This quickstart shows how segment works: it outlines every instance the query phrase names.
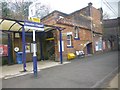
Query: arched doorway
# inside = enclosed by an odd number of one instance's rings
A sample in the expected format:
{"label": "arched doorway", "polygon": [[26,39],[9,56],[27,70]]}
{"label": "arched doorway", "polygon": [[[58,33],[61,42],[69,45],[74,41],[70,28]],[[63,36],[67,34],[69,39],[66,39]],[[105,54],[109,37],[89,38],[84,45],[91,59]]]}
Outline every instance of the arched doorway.
{"label": "arched doorway", "polygon": [[87,52],[87,54],[92,54],[92,43],[88,43],[86,46]]}

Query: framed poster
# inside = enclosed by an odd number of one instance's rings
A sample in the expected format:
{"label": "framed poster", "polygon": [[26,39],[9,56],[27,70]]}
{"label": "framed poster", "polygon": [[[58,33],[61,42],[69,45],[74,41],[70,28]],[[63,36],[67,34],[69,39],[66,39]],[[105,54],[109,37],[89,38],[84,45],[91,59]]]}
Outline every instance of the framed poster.
{"label": "framed poster", "polygon": [[8,56],[8,45],[0,45],[0,56]]}

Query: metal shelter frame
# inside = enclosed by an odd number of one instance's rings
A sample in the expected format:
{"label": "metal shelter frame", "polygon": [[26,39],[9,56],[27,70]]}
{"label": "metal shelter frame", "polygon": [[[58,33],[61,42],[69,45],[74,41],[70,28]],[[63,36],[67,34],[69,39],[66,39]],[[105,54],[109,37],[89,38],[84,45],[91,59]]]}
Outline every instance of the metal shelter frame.
{"label": "metal shelter frame", "polygon": [[[1,20],[0,18],[0,29],[1,31],[10,32],[22,32],[22,48],[23,56],[22,54],[23,66],[23,71],[26,71],[26,59],[25,44],[26,44],[25,37],[25,32],[32,32],[32,30],[30,29],[25,29],[24,26],[24,21],[22,20],[18,20],[6,18],[2,18]],[[45,33],[46,32],[52,29],[60,30],[59,31],[60,45],[60,63],[62,64],[63,63],[62,52],[62,30],[66,29],[58,26],[48,25],[46,25],[44,24]],[[8,62],[10,62],[10,42],[8,42]],[[10,35],[8,32],[8,41],[10,39]],[[39,32],[38,30],[37,32]]]}

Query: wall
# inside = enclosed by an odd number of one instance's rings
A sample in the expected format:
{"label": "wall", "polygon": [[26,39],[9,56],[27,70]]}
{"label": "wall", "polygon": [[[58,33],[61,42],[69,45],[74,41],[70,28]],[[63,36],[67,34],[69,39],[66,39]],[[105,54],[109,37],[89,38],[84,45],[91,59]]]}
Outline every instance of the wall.
{"label": "wall", "polygon": [[93,25],[93,29],[95,32],[102,33],[103,32],[102,29],[101,23],[102,25],[101,20],[101,14],[100,10],[96,9],[97,8],[92,7],[91,11],[92,15]]}
{"label": "wall", "polygon": [[119,31],[120,33],[119,28],[119,23],[118,25],[119,21],[118,23],[119,18],[114,18],[116,19],[107,19],[103,21],[104,30],[103,33],[103,40],[106,41],[106,45],[109,41],[111,44],[111,48],[110,49],[108,48],[107,47],[105,51],[112,50],[118,50],[119,45],[118,47],[119,43],[118,44],[119,40],[118,42],[119,36]]}
{"label": "wall", "polygon": [[[93,42],[92,45],[93,49],[93,53],[96,53],[95,46],[95,42],[98,42],[95,40],[98,40],[99,36],[103,34],[102,21],[102,9],[97,9],[92,6],[92,3],[89,3],[88,6],[80,10],[74,12],[69,16],[67,17],[70,19],[74,20],[74,22],[78,23],[81,25],[85,26],[90,29],[92,29],[93,32],[91,32],[91,38],[93,38]],[[91,28],[91,23],[92,23],[92,27]],[[81,36],[84,37],[85,37],[85,35]],[[92,22],[91,21],[92,18]],[[79,19],[79,22],[78,21]],[[84,35],[84,32],[83,33]]]}
{"label": "wall", "polygon": [[[65,16],[58,12],[54,12],[49,15],[42,20],[43,23],[51,25],[54,25],[66,28],[62,31],[63,40],[64,42],[64,46],[63,57],[67,58],[65,57],[67,57],[67,53],[70,52],[75,53],[76,50],[84,50],[86,54],[86,51],[87,53],[86,47],[80,46],[83,45],[87,46],[86,45],[87,42],[87,44],[92,43],[91,48],[93,48],[93,49],[96,54],[95,47],[95,42],[99,41],[98,39],[103,36],[102,35],[103,30],[102,32],[101,14],[102,12],[100,10],[93,7],[92,7],[93,6],[88,6],[80,10],[74,12],[69,15]],[[75,40],[74,37],[74,28],[73,30],[74,25],[81,25],[82,27],[81,29],[81,26],[79,32],[80,40]],[[73,46],[72,48],[68,48],[67,45],[67,37],[66,33],[68,32],[72,32],[72,38]],[[63,21],[63,23],[59,23],[58,25],[57,21],[59,17],[59,16],[63,16],[64,20],[68,20],[67,24],[64,23],[67,21]],[[56,34],[56,42],[57,44],[59,40],[59,31],[57,31]],[[56,56],[59,57],[59,53],[57,47],[58,49],[58,45],[56,44]],[[90,31],[91,27],[91,20],[90,22],[91,18],[89,17],[92,17],[92,26],[93,26],[92,29],[94,32],[94,34],[92,34],[91,29]],[[91,10],[92,16],[90,14],[90,7],[91,7]],[[70,23],[69,22],[74,24],[72,25],[67,25]],[[92,35],[96,34],[94,35],[97,35],[92,38]]]}
{"label": "wall", "polygon": [[[79,28],[79,35],[80,39],[79,40],[75,40],[74,37],[74,27],[72,26],[63,25],[59,25],[59,26],[64,27],[66,28],[62,31],[62,39],[64,43],[64,48],[63,55],[64,59],[67,59],[67,54],[70,53],[75,53],[76,50],[84,50],[85,52],[85,53],[87,52],[83,49],[86,47],[84,45],[84,47],[80,45],[83,44],[83,45],[86,44],[88,41],[91,42],[91,31],[87,30],[88,29]],[[73,47],[69,48],[68,46],[67,48],[67,34],[68,32],[72,32],[72,43]],[[57,41],[59,41],[59,32],[57,32]],[[59,52],[55,52],[57,53],[57,57],[59,57]],[[57,46],[56,48],[58,48]]]}
{"label": "wall", "polygon": [[[87,46],[85,45],[88,41],[91,42],[92,40],[91,35],[91,31],[89,29],[81,28],[79,26],[79,32],[80,40],[75,40],[74,37],[74,26],[62,24],[57,24],[57,16],[58,18],[60,14],[56,13],[52,13],[54,14],[49,15],[46,20],[46,17],[42,22],[46,24],[60,26],[60,27],[64,27],[65,28],[62,32],[62,37],[64,44],[63,58],[66,59],[67,59],[67,54],[70,53],[75,53],[76,50],[84,50],[86,54],[86,50],[84,48],[86,47],[82,46],[81,45],[81,44]],[[59,35],[59,31],[56,31],[55,36],[55,41],[56,43],[55,48],[55,52],[56,56],[55,54],[56,60],[58,59],[59,60],[60,53],[59,52],[58,47]],[[72,48],[68,48],[67,45],[67,34],[68,32],[72,32],[72,41],[73,47]]]}

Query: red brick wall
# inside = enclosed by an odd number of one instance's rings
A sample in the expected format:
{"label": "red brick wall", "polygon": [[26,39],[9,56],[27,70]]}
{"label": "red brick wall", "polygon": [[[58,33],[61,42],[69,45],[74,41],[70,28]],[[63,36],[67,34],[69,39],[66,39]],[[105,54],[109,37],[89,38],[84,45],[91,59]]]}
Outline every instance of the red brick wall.
{"label": "red brick wall", "polygon": [[92,15],[93,25],[93,30],[96,32],[102,33],[103,31],[102,32],[101,19],[101,15],[100,10],[96,9],[97,8],[92,7],[91,11]]}
{"label": "red brick wall", "polygon": [[[58,25],[67,28],[62,31],[62,39],[64,43],[64,51],[63,51],[63,57],[65,59],[67,58],[67,53],[71,52],[71,53],[74,53],[75,51],[74,48],[67,48],[67,32],[72,32],[73,31],[73,27],[70,26]],[[57,43],[58,43],[59,40],[59,31],[57,32]],[[60,55],[59,52],[56,52],[57,53],[58,59]],[[58,46],[56,46],[57,48],[56,50],[58,51]],[[72,36],[72,42],[74,40]],[[73,45],[74,45],[74,42],[73,42]],[[58,45],[58,44],[57,44]]]}
{"label": "red brick wall", "polygon": [[[91,30],[90,32],[89,30],[82,28],[81,27],[79,32],[80,40],[74,40],[74,33],[73,26],[70,26],[62,24],[57,24],[56,21],[58,17],[59,14],[58,13],[54,13],[50,15],[48,17],[42,21],[44,23],[49,25],[53,25],[60,26],[65,28],[62,32],[63,37],[62,35],[62,37],[64,42],[64,46],[63,57],[65,58],[67,57],[67,53],[71,52],[74,53],[75,53],[75,50],[80,50],[84,48],[81,48],[81,44],[82,44],[88,41],[91,42],[92,42]],[[93,28],[95,31],[95,32],[102,33],[102,30],[100,22],[101,16],[100,16],[101,14],[99,10],[93,7],[92,8],[92,16],[93,24],[95,24]],[[67,35],[66,33],[68,32],[72,32],[72,38],[73,48],[68,48],[67,45]],[[59,31],[57,31],[55,35],[56,41],[55,39],[56,44],[55,49],[56,57],[59,58],[58,46],[59,36]],[[71,16],[66,17],[70,19],[72,19],[72,16],[75,16],[73,15]],[[96,41],[98,37],[94,37],[95,41]],[[79,16],[80,12],[77,12],[76,15],[78,14]],[[86,49],[84,49],[85,51],[86,53]],[[88,18],[89,20],[89,15]],[[83,10],[85,10],[84,8]]]}
{"label": "red brick wall", "polygon": [[79,35],[81,40],[91,40],[91,31],[84,29],[80,29],[80,31]]}
{"label": "red brick wall", "polygon": [[[92,25],[96,27],[93,27],[94,31],[97,32],[102,33],[101,20],[101,11],[100,10],[95,8],[92,6],[91,7],[91,11],[93,23],[94,24],[96,25]],[[91,19],[89,18],[90,16],[89,17],[90,11],[89,7],[90,9],[90,7],[89,6],[84,8],[80,10],[79,10],[72,15],[72,17],[77,16],[81,14],[84,14],[82,15],[86,16],[87,19]],[[68,17],[71,18],[71,16]]]}
{"label": "red brick wall", "polygon": [[[64,42],[64,47],[63,56],[66,60],[67,56],[67,54],[70,53],[75,53],[76,50],[85,50],[79,45],[83,44],[83,43],[88,41],[91,42],[91,31],[84,29],[80,28],[79,33],[80,40],[74,40],[74,30],[72,26],[62,25],[59,25],[63,27],[64,26],[66,29],[62,31],[62,39]],[[67,45],[67,32],[72,32],[72,42],[73,48],[68,48]],[[58,41],[59,39],[59,31],[57,35],[58,35],[57,38],[58,36]],[[59,56],[59,51],[57,54],[58,58]]]}
{"label": "red brick wall", "polygon": [[45,18],[41,20],[41,22],[48,25],[52,25],[56,24],[57,13],[54,13]]}
{"label": "red brick wall", "polygon": [[[80,45],[85,42],[90,41],[91,43],[91,31],[88,30],[83,28],[79,28],[79,34],[80,40],[74,40],[74,30],[73,26],[66,25],[60,24],[56,24],[55,16],[56,17],[57,17],[57,13],[55,13],[53,17],[52,15],[50,16],[49,17],[49,18],[43,21],[42,22],[46,24],[60,26],[60,27],[64,27],[65,28],[62,32],[62,39],[64,43],[64,45],[63,58],[66,59],[67,58],[67,54],[70,53],[75,53],[76,50],[82,50],[81,46]],[[55,35],[54,33],[55,37],[55,44],[56,42],[55,49],[55,55],[56,59],[60,60],[59,59],[60,53],[59,54],[58,47],[59,35],[59,31],[56,31]],[[72,42],[73,48],[68,48],[67,45],[67,32],[72,32]]]}

